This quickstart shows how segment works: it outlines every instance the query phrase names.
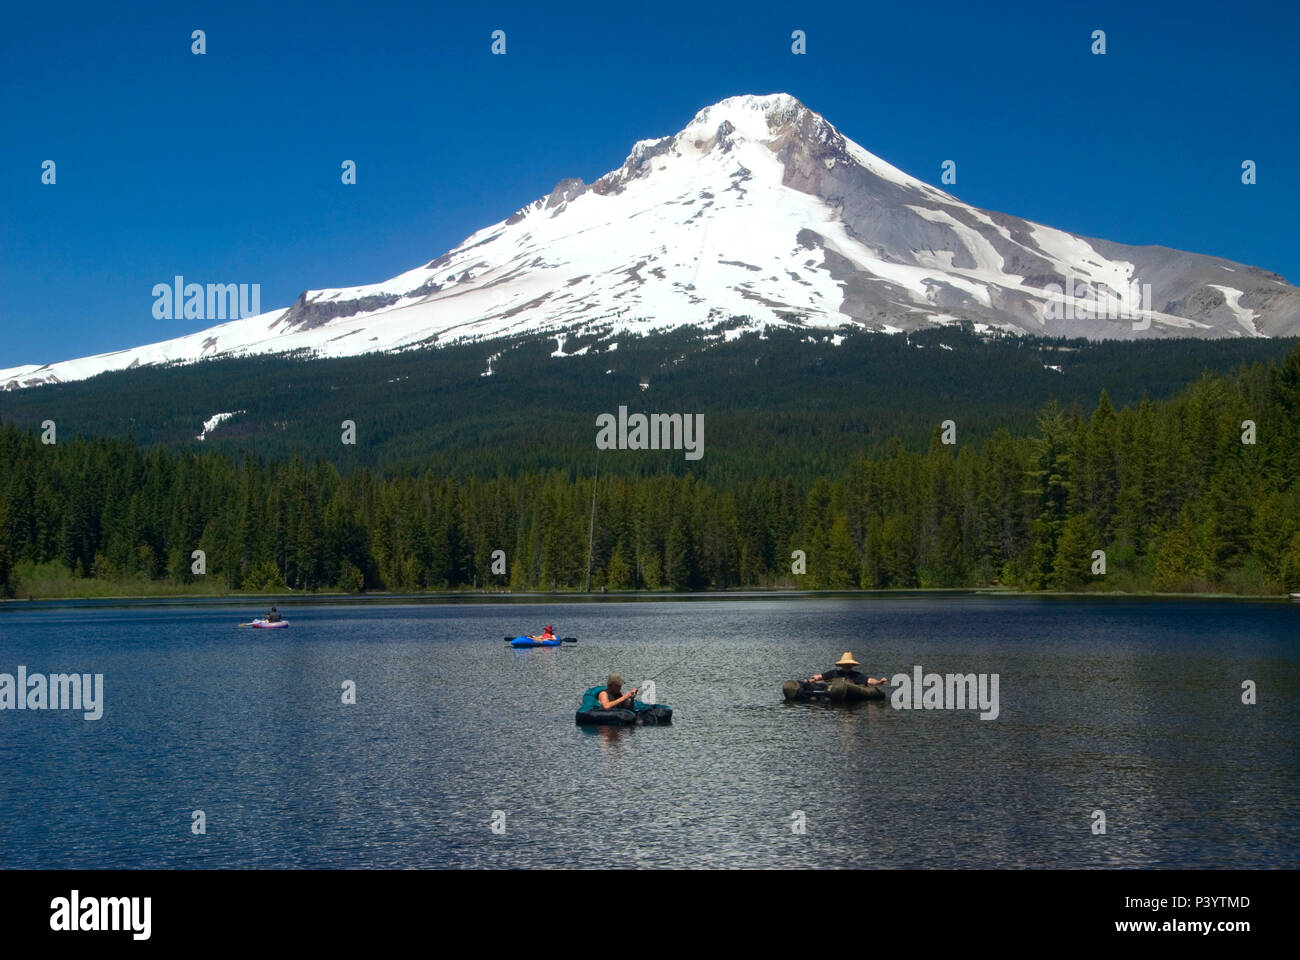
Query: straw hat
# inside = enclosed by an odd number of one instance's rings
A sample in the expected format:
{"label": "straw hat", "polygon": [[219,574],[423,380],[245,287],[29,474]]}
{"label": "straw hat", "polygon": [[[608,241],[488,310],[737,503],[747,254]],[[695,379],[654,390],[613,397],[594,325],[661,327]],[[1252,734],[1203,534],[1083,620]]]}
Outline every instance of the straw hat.
{"label": "straw hat", "polygon": [[836,666],[856,666],[861,665],[853,657],[851,653],[846,651],[840,659],[836,662]]}

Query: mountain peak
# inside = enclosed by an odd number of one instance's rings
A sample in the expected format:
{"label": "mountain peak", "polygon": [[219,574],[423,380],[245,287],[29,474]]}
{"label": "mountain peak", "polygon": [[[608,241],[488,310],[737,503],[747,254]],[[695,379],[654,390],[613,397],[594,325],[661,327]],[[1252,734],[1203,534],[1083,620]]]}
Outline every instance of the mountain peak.
{"label": "mountain peak", "polygon": [[838,140],[841,147],[845,141],[829,123],[789,94],[745,95],[730,97],[699,110],[685,127],[675,135],[639,141],[635,144],[622,166],[594,183],[591,188],[598,195],[620,193],[628,182],[646,176],[654,170],[654,159],[668,155],[700,158],[713,154],[729,155],[742,144],[756,144],[775,152],[791,140],[824,145]]}
{"label": "mountain peak", "polygon": [[92,358],[0,371],[0,389],[78,378],[128,366],[231,354],[308,350],[331,357],[497,337],[594,335],[616,346],[617,336],[731,320],[748,329],[780,324],[834,332],[844,325],[896,332],[958,322],[976,329],[1088,338],[1292,336],[1300,332],[1300,292],[1275,275],[1219,258],[1091,240],[1002,213],[980,210],[884,162],[788,93],[729,97],[702,109],[676,134],[637,141],[621,166],[588,185],[569,177],[507,219],[478,230],[450,252],[386,281],[358,287],[307,291],[291,307],[229,322],[165,342]]}
{"label": "mountain peak", "polygon": [[698,130],[716,129],[721,123],[729,123],[743,135],[761,138],[769,135],[773,129],[793,122],[803,114],[812,112],[793,96],[785,93],[763,95],[745,95],[729,97],[698,111],[682,133],[687,135]]}

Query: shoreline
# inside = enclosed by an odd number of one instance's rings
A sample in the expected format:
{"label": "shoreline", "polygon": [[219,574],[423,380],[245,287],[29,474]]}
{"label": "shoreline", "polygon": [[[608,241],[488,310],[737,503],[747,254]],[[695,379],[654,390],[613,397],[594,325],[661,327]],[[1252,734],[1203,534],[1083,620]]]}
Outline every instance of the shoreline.
{"label": "shoreline", "polygon": [[353,605],[452,604],[607,603],[677,601],[695,602],[745,600],[891,598],[949,596],[1019,597],[1029,599],[1176,600],[1292,602],[1288,594],[1238,594],[1222,592],[1155,592],[1133,593],[1121,591],[1033,591],[999,587],[962,587],[954,588],[897,588],[842,590],[797,590],[780,588],[718,591],[680,592],[666,591],[562,592],[451,591],[411,593],[370,592],[364,593],[323,593],[131,594],[107,596],[94,595],[0,599],[0,611],[70,607],[119,606],[186,606]]}

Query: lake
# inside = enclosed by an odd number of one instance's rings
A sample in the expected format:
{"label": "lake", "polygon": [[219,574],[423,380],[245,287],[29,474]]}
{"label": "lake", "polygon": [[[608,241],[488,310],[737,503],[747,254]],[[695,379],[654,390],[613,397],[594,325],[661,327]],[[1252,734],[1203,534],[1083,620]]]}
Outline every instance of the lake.
{"label": "lake", "polygon": [[[388,867],[1295,867],[1300,864],[1300,605],[1283,602],[1041,597],[971,594],[875,595],[589,602],[312,604],[286,606],[287,631],[236,629],[259,610],[246,605],[7,604],[0,612],[0,672],[103,674],[103,716],[92,722],[72,710],[0,710],[0,866],[69,868]],[[996,720],[971,709],[899,709],[891,702],[847,706],[782,703],[781,681],[826,670],[847,649],[872,676],[936,672],[998,676]],[[615,669],[633,685],[653,676],[658,700],[675,708],[670,727],[580,728],[573,723],[581,693]],[[555,649],[511,650],[501,639],[549,624],[580,642]],[[1258,703],[1243,705],[1242,681],[1254,681]],[[355,683],[356,704],[342,703],[344,681]],[[207,833],[191,830],[200,809]]]}

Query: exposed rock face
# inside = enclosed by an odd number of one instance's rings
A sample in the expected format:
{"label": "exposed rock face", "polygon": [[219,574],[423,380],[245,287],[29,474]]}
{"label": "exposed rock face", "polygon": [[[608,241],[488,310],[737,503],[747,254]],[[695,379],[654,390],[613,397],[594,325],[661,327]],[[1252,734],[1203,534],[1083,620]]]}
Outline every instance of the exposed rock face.
{"label": "exposed rock face", "polygon": [[558,183],[546,200],[545,209],[552,209],[557,208],[562,204],[574,199],[586,192],[586,186],[580,178],[566,178]]}
{"label": "exposed rock face", "polygon": [[375,311],[391,305],[401,298],[395,295],[374,295],[346,300],[308,301],[308,292],[304,292],[276,323],[287,329],[310,330],[324,326],[334,319],[354,316],[359,313]]}

